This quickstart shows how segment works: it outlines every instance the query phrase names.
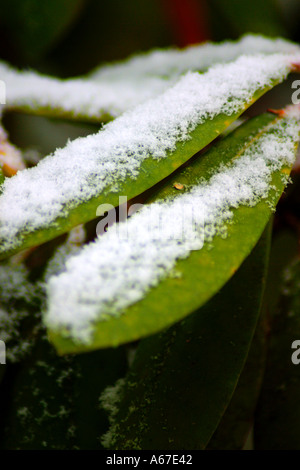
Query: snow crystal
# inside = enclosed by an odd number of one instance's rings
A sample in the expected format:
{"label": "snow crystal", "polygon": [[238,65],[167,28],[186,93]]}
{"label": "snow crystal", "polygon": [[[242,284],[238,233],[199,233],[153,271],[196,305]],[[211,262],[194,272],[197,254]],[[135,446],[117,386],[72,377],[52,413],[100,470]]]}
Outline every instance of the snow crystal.
{"label": "snow crystal", "polygon": [[127,177],[136,178],[142,161],[149,157],[159,160],[168,156],[168,152],[174,151],[178,142],[188,140],[190,132],[198,125],[221,113],[228,115],[242,111],[245,103],[250,103],[254,92],[268,85],[274,80],[282,80],[289,72],[291,63],[296,61],[297,57],[278,54],[266,56],[242,56],[235,61],[227,64],[213,66],[204,74],[190,72],[181,78],[178,83],[161,95],[142,104],[108,124],[96,134],[69,142],[66,147],[45,158],[36,167],[25,170],[5,181],[1,188],[0,207],[0,251],[15,248],[21,244],[20,238],[15,237],[19,233],[49,226],[59,216],[66,216],[71,209],[101,193],[107,186],[117,188],[117,184]]}
{"label": "snow crystal", "polygon": [[[142,299],[146,293],[172,271],[177,260],[188,257],[192,250],[200,250],[204,242],[211,241],[215,233],[224,233],[224,228],[233,215],[232,209],[242,205],[254,206],[260,200],[268,196],[273,172],[280,169],[284,164],[292,165],[295,155],[295,146],[299,138],[299,112],[298,119],[291,117],[278,121],[249,146],[239,158],[226,167],[222,166],[210,179],[194,186],[187,193],[179,194],[172,200],[164,200],[158,203],[145,206],[125,223],[116,224],[94,242],[84,247],[80,253],[68,259],[64,272],[50,278],[48,284],[48,310],[45,316],[46,324],[51,328],[67,328],[74,339],[82,342],[89,341],[92,335],[94,322],[122,314],[125,308]],[[182,232],[182,214],[184,214],[184,229]],[[192,212],[185,209],[192,206]]]}
{"label": "snow crystal", "polygon": [[76,115],[81,115],[93,118],[98,118],[104,115],[117,116],[129,109],[161,93],[177,81],[180,75],[190,70],[194,71],[205,69],[218,62],[228,62],[234,60],[241,54],[299,53],[299,47],[291,42],[279,39],[270,39],[259,36],[249,35],[236,42],[229,41],[219,44],[208,43],[196,46],[192,46],[182,50],[172,49],[163,51],[158,50],[132,58],[122,63],[100,67],[86,77],[63,80],[47,77],[31,71],[19,72],[4,63],[0,63],[0,77],[7,85],[7,91],[6,102],[8,107],[19,106],[34,109],[38,107],[50,110],[54,108]]}

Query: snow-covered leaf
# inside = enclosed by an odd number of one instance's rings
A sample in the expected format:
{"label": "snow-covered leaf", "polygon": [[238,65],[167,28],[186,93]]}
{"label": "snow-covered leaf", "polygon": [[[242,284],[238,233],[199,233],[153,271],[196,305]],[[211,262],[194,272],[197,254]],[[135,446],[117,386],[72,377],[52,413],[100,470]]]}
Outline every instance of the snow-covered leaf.
{"label": "snow-covered leaf", "polygon": [[120,195],[131,199],[162,180],[214,139],[225,129],[249,106],[264,93],[286,77],[298,57],[282,54],[242,56],[235,61],[211,67],[206,73],[190,72],[182,77],[176,84],[161,95],[138,106],[107,125],[96,134],[69,142],[66,147],[43,159],[36,167],[28,169],[5,181],[1,188],[0,205],[0,257],[5,257],[21,249],[39,244],[69,230],[73,227],[101,215],[97,209],[100,204],[118,205]]}
{"label": "snow-covered leaf", "polygon": [[[49,280],[48,288],[49,302],[45,320],[51,331],[51,338],[59,351],[63,353],[110,346],[134,340],[158,331],[186,316],[211,298],[233,274],[257,242],[285,186],[294,159],[299,137],[299,110],[293,108],[278,116],[266,114],[249,121],[212,147],[202,158],[196,159],[163,187],[149,205],[145,206],[126,223],[116,224],[95,242],[88,245],[76,256],[67,261],[65,271]],[[178,187],[187,188],[179,195]]]}
{"label": "snow-covered leaf", "polygon": [[7,85],[7,92],[6,109],[10,109],[42,115],[99,122],[106,121],[143,102],[160,94],[176,83],[180,76],[189,71],[203,71],[215,64],[233,61],[242,55],[268,54],[299,54],[299,47],[291,42],[280,39],[271,39],[260,36],[248,35],[237,41],[226,41],[220,44],[207,43],[182,49],[157,50],[131,57],[123,62],[101,66],[87,76],[64,80],[42,75],[32,71],[19,71],[0,61],[0,77]]}
{"label": "snow-covered leaf", "polygon": [[117,383],[117,388],[108,388],[102,397],[103,406],[110,412],[111,427],[101,441],[110,449],[204,449],[217,426],[232,396],[249,350],[259,313],[264,285],[268,253],[269,235],[267,230],[257,246],[229,283],[207,304],[189,317],[163,333],[141,341],[132,366],[124,380]]}

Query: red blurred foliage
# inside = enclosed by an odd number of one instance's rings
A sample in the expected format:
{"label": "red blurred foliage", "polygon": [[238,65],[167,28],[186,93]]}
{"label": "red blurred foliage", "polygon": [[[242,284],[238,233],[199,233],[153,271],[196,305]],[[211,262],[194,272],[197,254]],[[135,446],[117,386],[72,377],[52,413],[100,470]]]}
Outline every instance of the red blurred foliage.
{"label": "red blurred foliage", "polygon": [[162,0],[164,10],[172,32],[175,44],[180,47],[203,42],[210,39],[208,14],[206,0]]}

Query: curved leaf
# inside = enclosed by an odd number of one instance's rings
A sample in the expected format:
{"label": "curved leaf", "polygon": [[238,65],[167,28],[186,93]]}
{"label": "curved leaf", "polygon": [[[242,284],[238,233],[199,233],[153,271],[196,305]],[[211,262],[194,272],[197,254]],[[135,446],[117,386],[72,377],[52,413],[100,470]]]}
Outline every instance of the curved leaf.
{"label": "curved leaf", "polygon": [[46,158],[35,167],[17,175],[3,185],[0,197],[0,259],[24,248],[40,244],[79,225],[95,218],[99,204],[118,206],[120,194],[130,199],[138,195],[166,177],[214,139],[236,119],[252,103],[287,75],[292,65],[292,57],[283,55],[267,56],[242,57],[235,62],[214,67],[204,74],[191,73],[182,78],[176,85],[154,100],[150,100],[112,122],[97,134],[71,142],[63,149],[58,149],[55,154]]}
{"label": "curved leaf", "polygon": [[[170,449],[174,450],[203,449],[216,428],[233,393],[250,346],[259,313],[266,271],[266,266],[270,234],[266,233],[257,246],[228,284],[206,305],[186,319],[165,332],[142,341],[138,347],[133,365],[118,391],[118,400],[111,406],[112,390],[108,390],[102,399],[104,407],[113,411],[112,425],[102,442],[108,447],[115,450],[150,449]],[[243,288],[247,285],[247,291]]]}
{"label": "curved leaf", "polygon": [[44,331],[40,331],[38,337],[34,339],[34,343],[30,353],[19,365],[11,364],[6,365],[8,379],[5,384],[1,384],[0,393],[1,403],[0,407],[1,415],[0,432],[1,436],[0,449],[43,450],[102,449],[98,439],[99,433],[107,431],[108,423],[103,410],[99,410],[99,396],[105,388],[126,372],[127,366],[125,351],[121,349],[99,351],[83,356],[59,358],[45,337]]}
{"label": "curved leaf", "polygon": [[[201,306],[221,288],[234,273],[249,254],[259,239],[286,184],[286,176],[290,170],[290,165],[283,164],[282,169],[273,173],[268,197],[259,201],[254,207],[244,205],[232,210],[233,215],[231,223],[227,228],[227,237],[216,235],[211,242],[206,242],[201,250],[191,252],[187,258],[177,261],[175,266],[178,276],[165,277],[141,299],[127,308],[117,317],[104,317],[101,321],[96,321],[92,331],[92,336],[88,343],[74,340],[68,330],[51,327],[50,338],[60,353],[75,352],[114,345],[134,340],[158,331],[179,320]],[[271,136],[278,123],[286,124],[284,118],[265,114],[246,123],[213,147],[201,159],[196,159],[185,169],[180,172],[160,190],[152,201],[172,195],[179,191],[173,187],[176,182],[180,182],[183,186],[191,186],[201,180],[208,180],[220,166],[233,164],[243,153],[246,149],[251,149],[264,135]],[[76,297],[88,308],[94,301],[90,297],[87,305],[79,296],[89,287],[76,282]],[[64,290],[69,292],[70,299],[74,293],[73,278],[70,284],[63,284]],[[91,250],[90,257],[96,260],[99,256],[96,245],[86,248]],[[68,299],[64,296],[64,306],[58,309],[63,314],[68,307]],[[60,289],[60,276],[55,282],[55,292]],[[64,281],[68,280],[68,273],[64,273]],[[76,305],[71,311],[76,315]],[[98,247],[101,251],[101,242],[100,238]],[[297,141],[291,147],[296,149]],[[80,254],[76,260],[80,263]],[[104,244],[106,235],[102,238]],[[121,295],[118,289],[117,296]]]}
{"label": "curved leaf", "polygon": [[262,307],[262,312],[260,316],[247,358],[232,398],[214,434],[210,440],[206,448],[208,450],[239,450],[243,449],[253,422],[254,417],[254,413],[257,403],[265,369],[267,337],[267,331],[268,327],[266,315],[266,310]]}
{"label": "curved leaf", "polygon": [[300,450],[299,424],[300,414],[299,398],[300,376],[299,360],[300,316],[300,288],[300,263],[298,259],[284,271],[285,277],[281,291],[281,297],[278,308],[273,317],[267,362],[267,366],[258,408],[255,419],[254,435],[255,439],[255,449],[274,450]]}
{"label": "curved leaf", "polygon": [[[214,64],[233,61],[242,54],[273,54],[277,53],[292,54],[299,54],[299,47],[291,42],[281,39],[271,39],[257,35],[246,35],[238,41],[226,41],[218,44],[208,43],[191,46],[181,50],[177,49],[157,50],[131,57],[124,61],[106,65],[99,67],[87,76],[61,80],[34,72],[18,71],[0,62],[0,78],[7,83],[7,101],[5,109],[54,117],[84,120],[94,122],[105,122],[117,116],[143,102],[158,95],[174,84],[182,74],[192,71],[204,71]],[[41,41],[35,41],[35,46],[40,47]]]}
{"label": "curved leaf", "polygon": [[41,290],[35,285],[28,280],[29,273],[23,265],[11,264],[0,264],[0,340],[4,341],[6,345],[6,356],[7,362],[17,362],[25,357],[30,350],[34,339],[34,331],[37,325],[37,319],[40,319],[41,300],[42,294]]}

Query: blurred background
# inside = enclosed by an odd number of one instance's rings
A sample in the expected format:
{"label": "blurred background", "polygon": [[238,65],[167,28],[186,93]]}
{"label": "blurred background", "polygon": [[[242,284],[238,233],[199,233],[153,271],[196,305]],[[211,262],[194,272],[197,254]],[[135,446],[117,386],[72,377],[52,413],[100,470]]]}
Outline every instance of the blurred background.
{"label": "blurred background", "polygon": [[300,31],[298,27],[300,18],[300,0],[133,0],[42,0],[0,0],[0,57],[15,65],[30,67],[62,77],[83,74],[103,62],[122,59],[133,53],[159,47],[175,45],[180,47],[209,40],[218,41],[225,39],[234,39],[248,31],[273,36],[282,36],[296,41],[300,41]]}
{"label": "blurred background", "polygon": [[298,27],[300,16],[300,0],[294,0],[116,0],[0,0],[0,57],[15,65],[30,67],[49,73],[63,77],[83,74],[103,62],[122,59],[133,53],[159,47],[175,45],[180,47],[209,40],[235,39],[246,32],[253,32],[273,36],[282,36],[296,41],[300,40],[300,31]]}

